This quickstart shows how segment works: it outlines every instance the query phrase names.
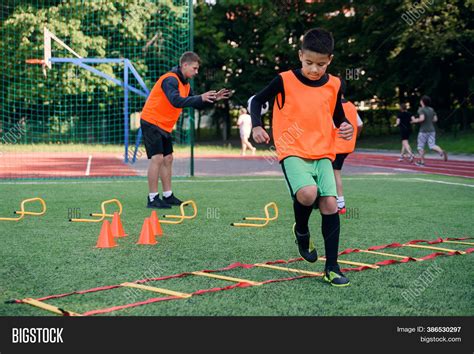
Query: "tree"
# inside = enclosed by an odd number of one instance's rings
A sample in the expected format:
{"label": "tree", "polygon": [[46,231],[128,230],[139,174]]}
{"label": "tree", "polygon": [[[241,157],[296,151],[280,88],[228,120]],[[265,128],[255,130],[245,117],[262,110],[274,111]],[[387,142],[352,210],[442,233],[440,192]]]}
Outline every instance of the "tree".
{"label": "tree", "polygon": [[[201,88],[209,88],[207,83],[212,80],[218,85],[227,85],[236,91],[231,103],[235,105],[245,105],[248,98],[257,92],[278,73],[300,65],[296,54],[301,36],[311,27],[324,27],[332,32],[336,40],[335,57],[329,69],[330,73],[344,77],[348,82],[350,100],[374,100],[379,107],[389,107],[403,101],[409,101],[414,108],[418,105],[419,97],[423,94],[431,95],[437,108],[446,116],[462,106],[472,106],[473,74],[472,56],[474,52],[473,43],[472,13],[474,2],[467,0],[427,1],[418,2],[391,0],[382,2],[374,0],[348,2],[341,0],[310,2],[293,0],[272,2],[255,0],[251,1],[219,1],[213,5],[203,1],[198,1],[195,8],[195,23],[196,49],[203,57],[208,75],[196,78]],[[465,114],[464,127],[473,119]],[[448,120],[443,123],[446,128],[453,123]]]}

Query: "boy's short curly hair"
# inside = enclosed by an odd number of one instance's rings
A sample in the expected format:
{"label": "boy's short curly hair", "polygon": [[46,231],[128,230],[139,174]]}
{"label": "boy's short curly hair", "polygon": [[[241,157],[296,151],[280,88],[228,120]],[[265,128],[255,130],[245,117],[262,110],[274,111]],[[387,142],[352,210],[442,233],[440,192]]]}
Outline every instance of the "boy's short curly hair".
{"label": "boy's short curly hair", "polygon": [[332,33],[322,28],[314,28],[307,31],[304,36],[302,42],[301,49],[310,51],[322,54],[332,55],[334,50],[334,39]]}

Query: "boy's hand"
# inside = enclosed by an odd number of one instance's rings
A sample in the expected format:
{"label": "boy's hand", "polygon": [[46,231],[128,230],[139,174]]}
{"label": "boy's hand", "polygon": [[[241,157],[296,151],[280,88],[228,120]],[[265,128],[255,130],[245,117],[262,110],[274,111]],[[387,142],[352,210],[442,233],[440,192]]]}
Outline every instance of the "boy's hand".
{"label": "boy's hand", "polygon": [[253,138],[256,143],[264,143],[268,144],[270,142],[270,138],[268,134],[262,127],[258,126],[252,129],[252,134]]}
{"label": "boy's hand", "polygon": [[213,103],[216,99],[217,97],[217,93],[215,90],[211,90],[211,91],[206,92],[201,95],[202,101],[205,102]]}
{"label": "boy's hand", "polygon": [[226,88],[219,90],[216,95],[216,101],[218,101],[224,99],[228,99],[231,95],[232,94],[231,90],[225,89]]}
{"label": "boy's hand", "polygon": [[346,122],[344,122],[340,125],[338,134],[340,138],[342,138],[346,140],[351,140],[352,138],[354,129],[352,125]]}

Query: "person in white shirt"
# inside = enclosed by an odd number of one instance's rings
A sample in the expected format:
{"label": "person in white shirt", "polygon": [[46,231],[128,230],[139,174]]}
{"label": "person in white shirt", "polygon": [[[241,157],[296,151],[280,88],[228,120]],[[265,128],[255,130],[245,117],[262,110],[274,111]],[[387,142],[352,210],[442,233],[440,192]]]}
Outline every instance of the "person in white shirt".
{"label": "person in white shirt", "polygon": [[251,133],[252,128],[252,124],[251,117],[247,112],[246,108],[241,108],[239,111],[239,117],[237,122],[237,126],[239,127],[241,143],[242,148],[241,155],[245,157],[247,148],[248,148],[252,151],[252,155],[255,155],[256,148],[249,142],[249,138]]}

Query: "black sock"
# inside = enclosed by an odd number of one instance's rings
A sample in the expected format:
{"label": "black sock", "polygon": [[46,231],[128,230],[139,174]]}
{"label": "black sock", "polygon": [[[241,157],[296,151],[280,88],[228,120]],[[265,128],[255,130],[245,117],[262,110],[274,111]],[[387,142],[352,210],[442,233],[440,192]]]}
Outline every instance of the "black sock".
{"label": "black sock", "polygon": [[326,259],[326,266],[332,266],[337,264],[338,252],[339,244],[340,224],[339,213],[334,213],[336,214],[326,215],[322,214],[322,223],[321,228],[324,240],[325,245]]}
{"label": "black sock", "polygon": [[312,206],[305,206],[298,202],[298,201],[295,196],[293,207],[294,207],[294,211],[296,226],[296,231],[300,234],[305,234],[309,232],[308,223],[310,216],[312,212],[313,208]]}

